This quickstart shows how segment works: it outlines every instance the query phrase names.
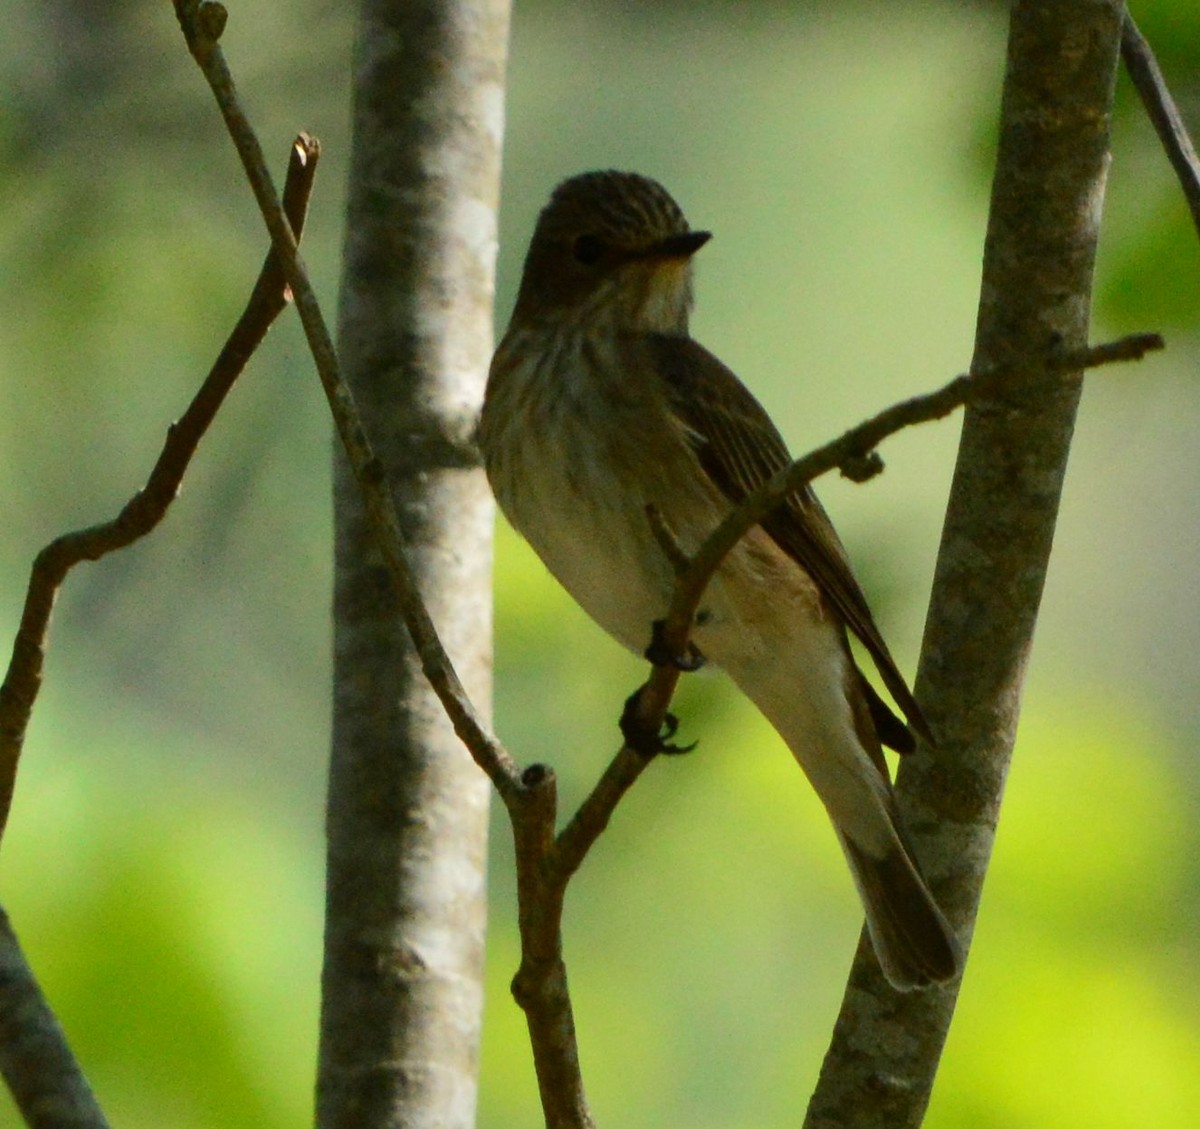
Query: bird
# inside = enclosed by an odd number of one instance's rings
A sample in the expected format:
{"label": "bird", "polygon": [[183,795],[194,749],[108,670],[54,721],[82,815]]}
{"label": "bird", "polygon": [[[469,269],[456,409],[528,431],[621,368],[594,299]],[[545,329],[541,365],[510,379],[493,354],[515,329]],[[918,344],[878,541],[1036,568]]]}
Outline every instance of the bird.
{"label": "bird", "polygon": [[[475,439],[500,510],[570,595],[601,628],[635,653],[643,654],[670,602],[676,570],[646,511],[652,506],[685,554],[693,554],[737,502],[791,461],[788,448],[766,411],[736,375],[689,334],[694,256],[712,235],[691,229],[680,207],[660,183],[637,173],[605,170],[581,173],[559,183],[536,221],[512,315],[490,367]],[[841,541],[813,491],[800,488],[740,541],[714,574],[695,616],[690,640],[700,656],[725,672],[776,730],[814,788],[830,817],[865,911],[868,934],[883,974],[896,990],[909,991],[954,979],[962,968],[959,942],[926,884],[898,811],[882,744],[909,753],[918,735],[932,744],[930,730],[877,628]],[[860,640],[906,722],[897,717],[855,663],[848,636]]]}

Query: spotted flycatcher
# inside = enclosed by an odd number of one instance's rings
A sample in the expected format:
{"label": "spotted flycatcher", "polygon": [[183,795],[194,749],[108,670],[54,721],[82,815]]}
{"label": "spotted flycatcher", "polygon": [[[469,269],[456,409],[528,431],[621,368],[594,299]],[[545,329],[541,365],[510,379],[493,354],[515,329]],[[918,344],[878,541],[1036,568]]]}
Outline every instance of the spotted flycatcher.
{"label": "spotted flycatcher", "polygon": [[[634,652],[643,653],[673,594],[674,570],[646,515],[652,505],[687,553],[694,553],[734,505],[790,460],[786,445],[762,407],[731,371],[688,335],[693,255],[711,236],[691,230],[678,205],[658,183],[639,175],[608,171],[585,173],[561,183],[540,215],[527,256],[512,320],[492,362],[478,435],[489,478],[501,509],[561,583],[599,625]],[[856,668],[846,631],[859,638],[911,728],[928,739],[928,729],[878,630],[839,539],[817,498],[806,488],[794,494],[730,553],[711,581],[695,620],[691,639],[701,654],[725,670],[779,733],[819,795],[832,820],[861,896],[875,953],[888,980],[898,989],[915,989],[956,976],[960,963],[959,944],[929,892],[901,824],[880,743],[909,752],[915,739]]]}

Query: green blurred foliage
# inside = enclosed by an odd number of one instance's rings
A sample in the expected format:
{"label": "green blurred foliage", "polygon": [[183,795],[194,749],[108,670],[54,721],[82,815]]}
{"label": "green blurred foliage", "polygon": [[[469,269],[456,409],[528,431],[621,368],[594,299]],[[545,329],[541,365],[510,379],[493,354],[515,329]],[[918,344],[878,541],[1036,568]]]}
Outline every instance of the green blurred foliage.
{"label": "green blurred foliage", "polygon": [[[293,319],[283,318],[203,445],[176,509],[148,543],[72,575],[56,612],[50,657],[0,871],[2,900],[115,1125],[272,1127],[310,1118],[321,926],[321,808],[328,713],[329,443],[323,407]],[[1200,1115],[1200,1009],[1195,981],[1200,895],[1196,742],[1200,496],[1195,489],[1200,248],[1164,157],[1123,79],[1096,305],[1095,339],[1134,329],[1164,329],[1169,354],[1089,378],[1003,822],[967,978],[928,1123],[938,1128],[1192,1126]],[[661,178],[715,240],[701,255],[695,333],[748,379],[797,448],[820,441],[890,400],[937,384],[968,365],[1003,55],[1003,6],[952,3],[647,5],[530,0],[514,16],[497,311],[506,318],[536,208],[559,177],[592,166],[633,167]],[[9,0],[0,58],[0,426],[0,631],[12,634],[32,553],[58,531],[112,514],[139,484],[238,311],[264,251],[263,231],[205,88],[183,50],[169,5],[108,4],[102,19],[82,0]],[[567,945],[589,1090],[601,1124],[736,1129],[796,1122],[820,1063],[860,920],[853,893],[821,810],[772,733],[717,675],[688,678],[677,707],[697,754],[654,766],[624,805],[568,896]],[[519,757],[555,765],[567,805],[583,794],[616,745],[615,714],[643,668],[595,631],[504,527],[497,549],[497,727]],[[295,129],[317,132],[327,147],[305,245],[330,316],[336,304],[351,24],[347,6],[298,0],[233,9],[225,44],[244,96],[280,169]],[[904,666],[913,668],[956,436],[950,421],[888,442],[888,473],[866,487],[820,484]],[[496,819],[481,1126],[539,1124],[524,1025],[506,990],[516,964],[510,839]],[[1134,5],[1193,124],[1200,123],[1200,10],[1189,0]]]}

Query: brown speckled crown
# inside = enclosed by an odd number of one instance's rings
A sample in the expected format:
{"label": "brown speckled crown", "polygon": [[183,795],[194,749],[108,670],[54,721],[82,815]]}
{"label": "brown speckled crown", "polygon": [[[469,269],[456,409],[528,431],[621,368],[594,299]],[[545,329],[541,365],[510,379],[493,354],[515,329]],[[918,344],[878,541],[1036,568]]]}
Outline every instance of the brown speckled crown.
{"label": "brown speckled crown", "polygon": [[534,238],[542,242],[579,235],[582,218],[593,233],[612,245],[632,250],[644,247],[674,235],[686,234],[690,229],[681,209],[662,185],[647,177],[634,173],[607,170],[583,173],[559,183],[539,218]]}
{"label": "brown speckled crown", "polygon": [[[540,215],[529,247],[513,317],[513,325],[560,318],[565,310],[579,315],[591,298],[612,296],[606,287],[620,279],[623,266],[653,251],[671,238],[688,235],[691,230],[679,206],[659,183],[639,174],[609,170],[583,173],[559,183]],[[582,240],[598,252],[594,257],[578,254]]]}

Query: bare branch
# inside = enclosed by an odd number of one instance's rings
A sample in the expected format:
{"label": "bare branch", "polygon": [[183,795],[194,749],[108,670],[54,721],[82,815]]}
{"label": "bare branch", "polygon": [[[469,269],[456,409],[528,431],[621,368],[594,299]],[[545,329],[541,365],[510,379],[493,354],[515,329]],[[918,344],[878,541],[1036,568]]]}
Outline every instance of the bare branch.
{"label": "bare branch", "polygon": [[[648,758],[623,745],[570,821],[559,834],[553,859],[553,871],[565,883],[575,872],[594,843],[607,826],[618,803],[637,780],[650,762]],[[646,688],[655,684],[655,679],[664,679],[649,696],[645,687],[639,696],[639,705],[644,701],[643,713],[646,732],[655,732],[660,728],[680,673],[668,667],[655,667]],[[665,677],[671,677],[670,687],[665,682]]]}
{"label": "bare branch", "polygon": [[[0,693],[0,837],[7,822],[24,737],[41,682],[48,626],[56,596],[70,569],[84,560],[97,560],[144,537],[158,525],[175,498],[189,463],[230,389],[289,299],[276,252],[269,252],[244,311],[198,391],[182,417],[168,428],[167,439],[145,485],[111,521],[62,535],[44,547],[35,558],[10,663]],[[302,133],[292,145],[283,204],[297,231],[302,229],[319,154],[318,141]]]}
{"label": "bare branch", "polygon": [[[1002,382],[1003,373],[991,372],[982,375],[962,374],[937,390],[893,405],[794,462],[771,478],[740,503],[705,541],[676,585],[665,634],[678,654],[686,649],[688,630],[715,570],[742,537],[788,497],[827,471],[866,458],[883,439],[907,427],[941,418],[977,397],[990,393]],[[1141,359],[1146,353],[1163,348],[1163,340],[1159,334],[1143,332],[1087,349],[1050,355],[1044,362],[1049,371],[1069,373],[1120,361]]]}
{"label": "bare branch", "polygon": [[41,1129],[108,1129],[108,1123],[67,1043],[66,1038],[23,955],[6,913],[0,908],[0,1071],[27,1125]]}
{"label": "bare branch", "polygon": [[339,437],[363,496],[365,508],[396,591],[401,612],[426,674],[461,740],[503,797],[520,787],[520,772],[511,757],[482,721],[464,689],[421,598],[404,554],[404,539],[384,467],[372,450],[351,392],[344,379],[333,341],[291,228],[279,201],[257,137],[238,99],[231,74],[215,36],[201,19],[202,10],[219,7],[213,0],[173,0],[188,46],[213,92],[241,161],[288,281]]}
{"label": "bare branch", "polygon": [[1150,45],[1141,33],[1130,14],[1126,11],[1122,32],[1121,46],[1122,58],[1178,178],[1199,234],[1200,232],[1200,163],[1182,117],[1171,95]]}
{"label": "bare branch", "polygon": [[547,1129],[592,1129],[593,1124],[584,1090],[565,963],[563,959],[561,925],[564,895],[569,876],[551,864],[557,811],[556,777],[547,766],[533,765],[522,776],[523,791],[518,804],[509,803],[516,849],[521,963],[511,985],[514,998],[525,1014]]}
{"label": "bare branch", "polygon": [[[938,742],[936,750],[923,746],[900,763],[896,798],[932,890],[966,949],[971,937],[1017,728],[1021,694],[1054,533],[1082,381],[1071,370],[1086,351],[1092,280],[1109,157],[1111,108],[1125,6],[1122,0],[1017,0],[1011,10],[999,141],[988,222],[973,370],[994,377],[966,409],[915,687],[916,698]],[[957,998],[957,984],[899,994],[886,984],[865,938],[861,939],[830,1045],[804,1124],[811,1129],[869,1129],[885,1125],[915,1129],[923,1119]],[[1102,349],[1101,360],[1121,351]]]}
{"label": "bare branch", "polygon": [[1103,344],[1088,347],[1082,350],[1061,352],[1051,357],[1049,366],[1052,370],[1064,373],[1073,373],[1117,363],[1142,360],[1150,352],[1160,351],[1165,348],[1165,341],[1159,333],[1145,332],[1125,336]]}

